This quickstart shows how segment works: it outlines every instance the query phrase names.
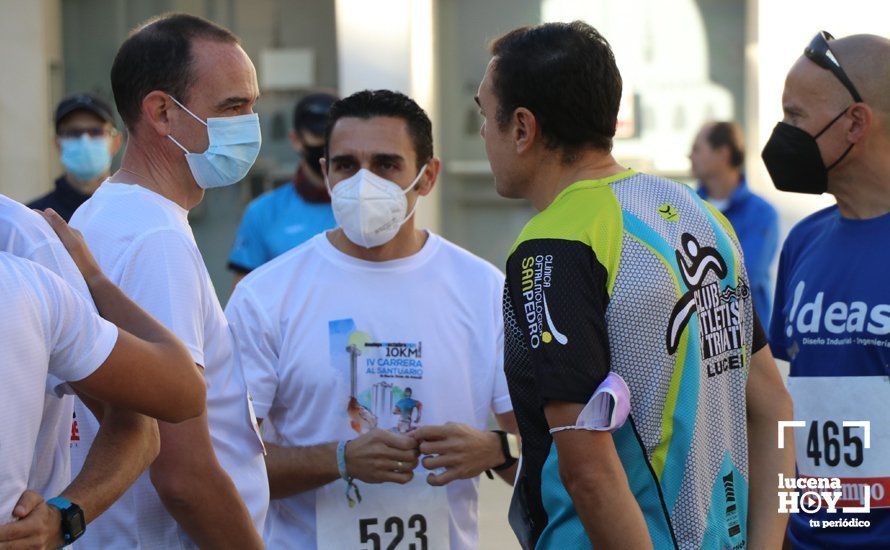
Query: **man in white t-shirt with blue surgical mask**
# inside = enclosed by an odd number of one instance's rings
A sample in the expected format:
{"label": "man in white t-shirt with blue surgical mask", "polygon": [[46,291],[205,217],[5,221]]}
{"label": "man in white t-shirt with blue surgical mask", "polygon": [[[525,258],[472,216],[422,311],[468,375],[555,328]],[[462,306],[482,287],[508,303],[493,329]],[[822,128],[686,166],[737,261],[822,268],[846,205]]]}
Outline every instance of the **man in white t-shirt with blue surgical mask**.
{"label": "man in white t-shirt with blue surgical mask", "polygon": [[339,228],[320,235],[252,272],[238,285],[226,311],[235,339],[236,352],[252,392],[257,415],[263,422],[272,499],[264,539],[269,548],[355,548],[359,547],[474,548],[478,545],[478,475],[492,469],[511,482],[517,453],[515,436],[486,430],[491,412],[505,432],[517,431],[503,372],[502,274],[488,263],[431,232],[415,228],[413,213],[419,200],[432,191],[441,164],[433,155],[431,122],[417,103],[399,93],[384,90],[359,92],[332,105],[326,136],[326,159],[321,160]]}
{"label": "man in white t-shirt with blue surgical mask", "polygon": [[[150,469],[115,505],[92,525],[82,544],[90,548],[259,548],[269,496],[262,446],[243,376],[234,362],[230,332],[188,221],[188,211],[202,200],[206,189],[236,183],[244,177],[257,157],[261,141],[258,116],[252,111],[259,93],[254,66],[231,32],[199,17],[176,13],[152,20],[131,34],[118,51],[110,73],[115,102],[130,136],[120,167],[72,217],[71,225],[80,230],[103,270],[122,290],[181,339],[207,380],[207,409],[200,417],[174,426],[159,422],[161,453]],[[94,426],[88,425],[89,415],[78,412],[82,440],[88,441]]]}

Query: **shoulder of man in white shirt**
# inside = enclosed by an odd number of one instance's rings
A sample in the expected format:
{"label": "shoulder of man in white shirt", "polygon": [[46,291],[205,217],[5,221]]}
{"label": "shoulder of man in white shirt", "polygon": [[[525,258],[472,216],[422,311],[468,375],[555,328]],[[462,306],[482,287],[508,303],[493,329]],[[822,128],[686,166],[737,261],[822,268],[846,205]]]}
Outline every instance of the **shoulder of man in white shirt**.
{"label": "shoulder of man in white shirt", "polygon": [[[326,232],[319,234],[300,245],[252,271],[241,280],[238,285],[260,289],[270,280],[293,279],[293,273],[298,273],[300,268],[315,261],[322,252],[318,249],[325,244],[320,240],[327,239]],[[490,282],[502,287],[504,280],[504,275],[499,269],[486,260],[435,233],[430,231],[430,238],[439,240],[437,254],[433,261],[446,261],[452,263],[456,272],[464,272],[475,277],[488,277]]]}
{"label": "shoulder of man in white shirt", "polygon": [[106,182],[75,212],[70,221],[71,226],[85,232],[95,231],[93,239],[99,238],[132,239],[148,232],[166,228],[174,229],[178,231],[187,231],[187,211],[165,198],[138,185]]}
{"label": "shoulder of man in white shirt", "polygon": [[461,269],[470,269],[477,270],[480,272],[473,274],[477,276],[485,276],[490,277],[492,281],[499,285],[503,284],[505,277],[501,270],[488,261],[443,237],[438,236],[442,244],[442,251],[446,252],[451,259],[455,262],[455,266]]}

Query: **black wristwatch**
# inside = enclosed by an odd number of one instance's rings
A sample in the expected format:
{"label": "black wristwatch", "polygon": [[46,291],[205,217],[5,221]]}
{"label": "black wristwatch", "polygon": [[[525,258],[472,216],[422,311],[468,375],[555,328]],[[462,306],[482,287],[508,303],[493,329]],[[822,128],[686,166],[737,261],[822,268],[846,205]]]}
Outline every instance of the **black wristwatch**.
{"label": "black wristwatch", "polygon": [[63,535],[65,547],[81,537],[85,532],[86,525],[82,509],[77,505],[62,497],[56,497],[47,501],[48,505],[57,508],[61,514],[61,528]]}
{"label": "black wristwatch", "polygon": [[502,450],[505,460],[502,464],[494,468],[495,471],[499,471],[507,469],[511,467],[517,462],[519,455],[518,441],[515,435],[507,433],[501,430],[491,430],[499,436]]}

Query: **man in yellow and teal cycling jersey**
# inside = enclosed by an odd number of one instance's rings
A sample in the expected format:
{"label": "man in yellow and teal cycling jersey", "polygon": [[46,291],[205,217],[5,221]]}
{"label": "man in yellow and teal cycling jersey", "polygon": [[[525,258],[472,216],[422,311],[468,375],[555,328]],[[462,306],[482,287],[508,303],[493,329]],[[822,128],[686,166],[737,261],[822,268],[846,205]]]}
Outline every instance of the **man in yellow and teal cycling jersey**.
{"label": "man in yellow and teal cycling jersey", "polygon": [[[793,452],[776,446],[777,420],[791,419],[791,404],[752,307],[750,285],[738,239],[726,219],[685,185],[622,168],[611,155],[622,82],[608,42],[588,24],[576,21],[516,29],[497,40],[476,98],[485,119],[481,130],[499,195],[529,200],[539,213],[526,225],[509,254],[504,301],[506,374],[522,437],[522,465],[511,508],[511,524],[524,548],[732,548],[781,546],[788,518],[777,515],[776,474],[793,475]],[[630,412],[627,421],[597,428],[585,420],[595,404],[595,392],[610,384],[630,390]],[[611,404],[620,410],[621,398]]]}

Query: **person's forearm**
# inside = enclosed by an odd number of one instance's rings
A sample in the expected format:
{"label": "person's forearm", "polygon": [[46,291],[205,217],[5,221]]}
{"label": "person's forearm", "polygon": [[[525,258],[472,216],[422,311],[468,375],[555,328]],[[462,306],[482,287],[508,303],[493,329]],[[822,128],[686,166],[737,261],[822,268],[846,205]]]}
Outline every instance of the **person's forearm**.
{"label": "person's forearm", "polygon": [[[554,434],[554,443],[557,447],[558,467],[561,481],[572,499],[577,513],[593,546],[597,548],[638,548],[642,549],[653,548],[646,522],[639,505],[631,491],[624,468],[617,453],[611,433],[598,431],[568,430]],[[578,403],[549,401],[545,406],[545,414],[550,427],[573,425],[584,406]]]}
{"label": "person's forearm", "polygon": [[[577,513],[594,548],[615,549],[633,548],[638,549],[653,548],[646,523],[639,505],[630,491],[625,472],[620,468],[604,471],[600,462],[595,466],[587,466],[584,471],[594,468],[602,470],[593,475],[575,474],[568,472],[563,476],[563,482],[574,504]],[[560,466],[561,473],[565,470]]]}
{"label": "person's forearm", "polygon": [[795,474],[794,440],[789,429],[785,436],[785,449],[779,449],[776,443],[777,425],[778,420],[792,420],[793,411],[789,401],[777,395],[772,415],[750,416],[748,422],[749,452],[749,476],[748,535],[750,548],[781,548],[788,520],[788,514],[778,514],[778,499],[776,486],[779,473],[792,478]]}
{"label": "person's forearm", "polygon": [[[514,412],[511,410],[503,413],[496,413],[495,416],[500,429],[510,434],[508,437],[512,437],[516,439],[517,448],[521,450],[521,441],[517,421]],[[518,468],[518,459],[511,467],[497,472],[502,479],[512,486],[515,481]]]}
{"label": "person's forearm", "polygon": [[62,493],[63,497],[78,504],[83,511],[87,524],[107,510],[135,481],[156,457],[159,451],[159,439],[157,423],[154,419],[128,411],[107,407],[95,439],[92,444],[80,473]]}
{"label": "person's forearm", "polygon": [[151,480],[164,506],[195,543],[201,548],[262,548],[262,540],[254,525],[251,517],[233,482],[217,461],[210,441],[206,413],[197,418],[178,424],[159,423],[161,435],[161,453],[150,469]]}
{"label": "person's forearm", "polygon": [[518,462],[508,468],[501,470],[495,472],[499,477],[512,486],[515,480]]}
{"label": "person's forearm", "polygon": [[[499,435],[494,432],[489,432],[491,435],[489,446],[491,447],[491,451],[496,460],[502,461],[492,467],[497,467],[506,462],[507,458],[504,454],[504,451],[501,444],[501,439]],[[512,486],[515,479],[518,461],[507,468],[502,470],[493,470],[499,477]]]}
{"label": "person's forearm", "polygon": [[153,343],[164,343],[175,340],[175,336],[162,324],[142,309],[106,277],[102,274],[98,273],[86,279],[93,300],[101,316],[112,323],[141,339]]}
{"label": "person's forearm", "polygon": [[201,548],[263,548],[263,543],[253,524],[251,516],[228,475],[217,464],[205,469],[200,475],[184,476],[178,490],[159,493],[166,509],[189,536]]}
{"label": "person's forearm", "polygon": [[337,441],[313,446],[287,448],[268,443],[264,443],[267,449],[266,464],[269,480],[271,499],[278,499],[315,489],[334,481],[340,477],[336,456]]}

